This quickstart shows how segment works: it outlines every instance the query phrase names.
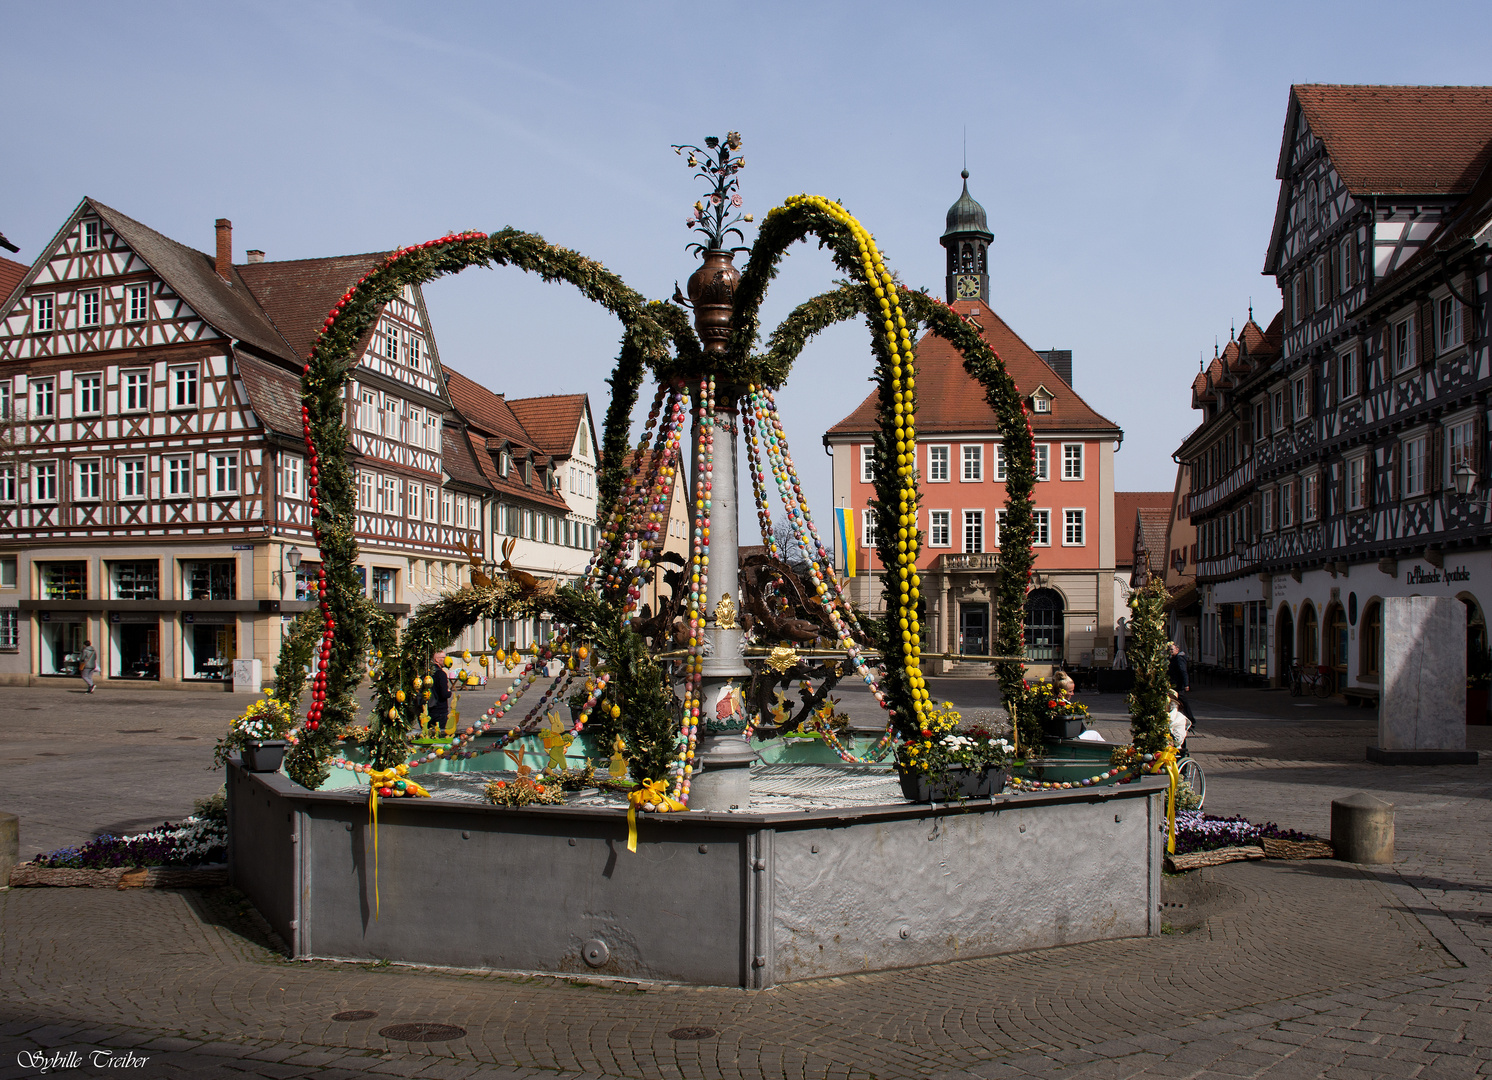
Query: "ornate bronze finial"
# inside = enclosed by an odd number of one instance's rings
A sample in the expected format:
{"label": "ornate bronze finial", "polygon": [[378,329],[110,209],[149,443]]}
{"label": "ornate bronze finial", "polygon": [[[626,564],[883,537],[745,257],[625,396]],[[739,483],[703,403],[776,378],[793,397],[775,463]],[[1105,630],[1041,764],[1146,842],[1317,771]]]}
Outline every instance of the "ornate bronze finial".
{"label": "ornate bronze finial", "polygon": [[735,629],[737,625],[736,620],[736,607],[728,592],[724,592],[717,604],[714,613],[716,626],[722,629]]}
{"label": "ornate bronze finial", "polygon": [[[710,185],[710,190],[694,206],[686,224],[706,239],[690,245],[689,250],[705,260],[687,282],[688,299],[694,309],[696,330],[706,353],[722,356],[727,352],[730,320],[734,302],[734,290],[742,274],[733,264],[734,252],[750,250],[744,247],[725,247],[730,236],[745,240],[739,224],[753,222],[753,214],[737,212],[742,205],[736,175],[744,165],[744,157],[731,155],[743,145],[738,132],[729,132],[724,141],[712,136],[705,140],[705,150],[689,144],[673,145],[678,155],[688,150],[688,163],[697,169],[695,176]],[[675,300],[682,300],[676,285]]]}

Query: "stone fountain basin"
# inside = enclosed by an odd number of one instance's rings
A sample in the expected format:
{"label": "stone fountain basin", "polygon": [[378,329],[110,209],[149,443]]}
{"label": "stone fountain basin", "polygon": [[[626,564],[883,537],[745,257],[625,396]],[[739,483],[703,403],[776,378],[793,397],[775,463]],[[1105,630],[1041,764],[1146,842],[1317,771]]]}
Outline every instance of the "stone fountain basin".
{"label": "stone fountain basin", "polygon": [[576,974],[758,988],[796,980],[927,964],[1072,943],[1158,933],[1164,783],[1156,777],[1120,787],[1001,796],[960,805],[925,806],[902,803],[788,813],[689,813],[641,816],[638,851],[627,851],[625,814],[617,809],[576,806],[510,808],[441,800],[379,800],[377,851],[363,789],[307,791],[279,774],[251,774],[235,762],[228,767],[229,879],[250,898],[299,959],[385,960],[435,966]]}

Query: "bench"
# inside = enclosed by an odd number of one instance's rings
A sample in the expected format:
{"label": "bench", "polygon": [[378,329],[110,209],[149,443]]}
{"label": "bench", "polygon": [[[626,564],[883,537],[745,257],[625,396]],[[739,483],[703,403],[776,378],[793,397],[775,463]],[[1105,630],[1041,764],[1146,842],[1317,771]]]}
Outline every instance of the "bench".
{"label": "bench", "polygon": [[1346,704],[1359,706],[1376,708],[1379,701],[1379,693],[1378,689],[1353,687],[1345,689],[1342,693]]}

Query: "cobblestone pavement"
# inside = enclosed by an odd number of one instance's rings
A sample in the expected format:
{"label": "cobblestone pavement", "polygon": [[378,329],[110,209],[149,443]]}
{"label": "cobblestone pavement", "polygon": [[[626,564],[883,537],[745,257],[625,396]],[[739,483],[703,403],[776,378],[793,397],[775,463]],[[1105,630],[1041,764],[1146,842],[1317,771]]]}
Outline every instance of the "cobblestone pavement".
{"label": "cobblestone pavement", "polygon": [[[1366,764],[1363,750],[1374,734],[1371,714],[1332,709],[1294,710],[1286,696],[1237,691],[1196,696],[1202,723],[1192,749],[1209,773],[1208,809],[1325,833],[1332,796],[1365,789],[1397,803],[1398,862],[1381,872],[1332,861],[1232,864],[1169,881],[1173,931],[1158,938],[1089,944],[919,969],[799,983],[761,992],[645,985],[586,986],[555,980],[381,966],[287,962],[275,954],[256,920],[230,893],[16,889],[0,893],[0,1077],[35,1075],[46,1054],[80,1052],[80,1075],[95,1071],[89,1048],[149,1059],[132,1072],[153,1077],[574,1076],[679,1077],[1131,1077],[1468,1077],[1492,1075],[1492,759],[1492,729],[1470,730],[1487,763],[1470,768],[1392,769]],[[457,1024],[468,1033],[456,1041],[419,1044],[389,1040],[378,1030],[401,1021]],[[139,759],[144,785],[168,785],[172,756]],[[676,1040],[667,1033],[689,1025],[715,1029],[707,1039]],[[338,1023],[331,1015],[350,1008],[375,1011],[376,1019]],[[1119,699],[1091,698],[1100,717]],[[45,783],[32,785],[38,807],[47,808]],[[9,719],[0,697],[0,738]],[[112,808],[134,805],[124,792]]]}

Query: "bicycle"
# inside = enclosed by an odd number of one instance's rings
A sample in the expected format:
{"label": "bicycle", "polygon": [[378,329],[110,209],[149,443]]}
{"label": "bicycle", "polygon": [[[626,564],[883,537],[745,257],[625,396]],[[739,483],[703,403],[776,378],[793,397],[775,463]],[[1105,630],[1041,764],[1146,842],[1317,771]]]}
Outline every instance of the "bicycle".
{"label": "bicycle", "polygon": [[1196,761],[1187,755],[1187,746],[1194,729],[1194,722],[1177,708],[1172,714],[1172,741],[1176,745],[1178,758],[1177,765],[1180,783],[1189,787],[1196,798],[1196,809],[1201,810],[1204,804],[1206,783],[1204,770]]}
{"label": "bicycle", "polygon": [[1325,699],[1333,694],[1333,683],[1328,674],[1331,670],[1325,666],[1317,665],[1308,674],[1307,669],[1297,663],[1292,666],[1291,675],[1291,695],[1297,697],[1312,695]]}

